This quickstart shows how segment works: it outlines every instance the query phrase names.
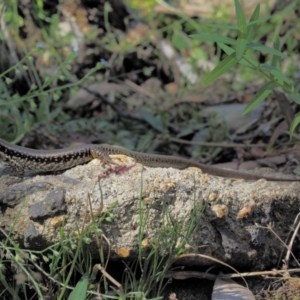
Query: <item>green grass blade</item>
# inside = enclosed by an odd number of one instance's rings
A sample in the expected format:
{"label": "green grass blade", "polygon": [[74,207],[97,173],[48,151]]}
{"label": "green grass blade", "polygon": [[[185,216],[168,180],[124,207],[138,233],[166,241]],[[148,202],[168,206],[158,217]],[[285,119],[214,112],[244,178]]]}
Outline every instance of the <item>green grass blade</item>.
{"label": "green grass blade", "polygon": [[239,1],[240,0],[235,0],[235,7],[237,20],[238,28],[241,34],[243,35],[245,33],[246,25],[246,19],[241,5]]}
{"label": "green grass blade", "polygon": [[222,43],[226,44],[235,45],[236,44],[236,40],[223,36],[218,35],[216,34],[205,33],[201,34],[194,34],[190,35],[190,37],[198,40],[208,41],[212,41],[218,43]]}
{"label": "green grass blade", "polygon": [[251,101],[244,110],[243,112],[243,116],[252,110],[259,104],[272,92],[276,85],[276,83],[272,82],[268,82],[259,90]]}
{"label": "green grass blade", "polygon": [[246,54],[244,54],[244,55],[240,62],[239,63],[245,66],[249,67],[254,70],[257,70],[259,66],[258,62],[255,60],[250,56]]}
{"label": "green grass blade", "polygon": [[231,47],[222,43],[217,44],[220,46],[220,47],[228,56],[235,52],[235,50]]}
{"label": "green grass blade", "polygon": [[298,104],[300,104],[300,96],[299,92],[295,89],[292,93],[289,93],[289,96],[292,100],[293,101]]}
{"label": "green grass blade", "polygon": [[269,16],[264,16],[266,17],[262,17],[257,20],[253,21],[250,20],[246,25],[246,27],[249,27],[253,25],[254,24],[263,23],[267,22],[270,18]]}
{"label": "green grass blade", "polygon": [[287,76],[283,74],[281,70],[279,70],[271,65],[267,64],[262,64],[264,65],[260,65],[260,67],[261,69],[266,71],[273,75],[275,79],[277,79],[278,81],[287,82],[285,83],[290,84],[290,81],[288,77],[287,79]]}
{"label": "green grass blade", "polygon": [[250,42],[248,44],[247,42],[247,47],[258,51],[277,55],[281,57],[287,57],[286,55],[279,51],[275,49],[256,43]]}
{"label": "green grass blade", "polygon": [[289,133],[290,131],[290,137],[291,137],[294,131],[299,124],[300,122],[300,113],[298,113],[293,120],[291,125],[290,128]]}
{"label": "green grass blade", "polygon": [[175,32],[172,37],[172,42],[174,46],[178,49],[187,49],[191,48],[191,42],[187,36],[184,32]]}
{"label": "green grass blade", "polygon": [[205,26],[213,28],[221,29],[225,30],[224,29],[234,30],[238,30],[238,27],[236,25],[220,24],[205,24]]}
{"label": "green grass blade", "polygon": [[141,117],[143,118],[145,122],[146,122],[153,127],[153,128],[162,133],[165,131],[165,127],[162,121],[152,114],[144,110],[140,110],[139,112]]}
{"label": "green grass blade", "polygon": [[247,43],[246,39],[242,38],[238,38],[237,40],[236,47],[236,58],[239,62],[241,60],[246,50],[246,47]]}
{"label": "green grass blade", "polygon": [[85,273],[81,278],[79,282],[77,283],[75,288],[71,293],[68,298],[68,300],[85,300],[86,296],[87,289],[88,285],[89,275],[88,273]]}
{"label": "green grass blade", "polygon": [[214,70],[213,69],[209,75],[208,75],[204,81],[205,84],[209,83],[219,77],[225,73],[237,63],[236,54],[235,52],[234,52],[219,63]]}
{"label": "green grass blade", "polygon": [[[278,69],[281,69],[281,61],[279,56],[275,54],[272,55],[271,64],[272,66]],[[274,42],[273,47],[276,50],[280,52],[280,42],[278,36],[277,37]]]}
{"label": "green grass blade", "polygon": [[246,25],[251,26],[258,23],[255,21],[259,21],[260,9],[260,4],[257,4],[257,5],[251,16],[248,24]]}
{"label": "green grass blade", "polygon": [[285,90],[283,91],[290,95],[293,95],[295,91],[295,88],[293,84],[292,83],[288,83],[284,82],[283,83],[282,89]]}
{"label": "green grass blade", "polygon": [[[257,22],[255,21],[258,21],[260,12],[260,4],[257,4],[257,5],[254,11],[251,16],[250,20],[251,21],[247,24],[246,32],[246,38],[248,41],[252,41],[257,33]],[[250,22],[255,22],[253,23]],[[251,25],[249,24],[250,23],[251,23]]]}
{"label": "green grass blade", "polygon": [[[240,64],[247,67],[252,69],[253,70],[257,70],[258,66],[258,63],[252,58],[249,55],[245,54],[244,53],[244,57],[239,61],[239,65]],[[221,44],[218,44],[223,51],[228,55],[232,55],[231,54],[236,51],[235,50],[229,46],[228,46],[224,44],[220,43]]]}

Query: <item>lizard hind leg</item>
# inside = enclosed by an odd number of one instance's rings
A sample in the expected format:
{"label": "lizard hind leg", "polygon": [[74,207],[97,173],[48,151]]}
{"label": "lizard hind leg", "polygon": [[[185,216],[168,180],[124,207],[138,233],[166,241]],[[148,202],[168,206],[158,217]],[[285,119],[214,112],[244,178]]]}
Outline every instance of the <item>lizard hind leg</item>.
{"label": "lizard hind leg", "polygon": [[93,148],[92,150],[91,148],[91,154],[94,159],[99,159],[102,165],[111,164],[112,164],[112,161],[108,154],[101,150],[102,149],[97,148]]}

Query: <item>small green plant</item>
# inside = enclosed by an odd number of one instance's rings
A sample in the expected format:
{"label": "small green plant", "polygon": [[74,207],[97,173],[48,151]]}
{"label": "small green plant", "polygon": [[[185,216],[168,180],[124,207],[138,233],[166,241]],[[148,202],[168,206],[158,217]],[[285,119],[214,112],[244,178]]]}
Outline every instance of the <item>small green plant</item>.
{"label": "small green plant", "polygon": [[[289,95],[292,100],[300,105],[300,95],[292,81],[281,71],[281,58],[286,57],[283,52],[282,54],[278,35],[274,37],[274,41],[273,48],[255,42],[256,34],[258,31],[258,26],[267,20],[267,18],[259,18],[260,12],[260,4],[257,5],[248,23],[247,22],[239,0],[234,0],[235,5],[237,25],[211,24],[206,24],[215,28],[225,28],[233,30],[237,33],[237,40],[229,37],[211,33],[190,34],[192,38],[204,41],[211,41],[216,42],[221,49],[227,54],[226,58],[219,63],[208,75],[204,81],[206,84],[211,82],[239,64],[261,74],[266,78],[266,82],[256,94],[245,109],[244,114],[249,112],[266,98],[276,87],[280,88]],[[270,54],[271,56],[270,63],[261,64],[254,59],[249,52],[250,50]],[[300,122],[300,114],[298,114],[293,121],[290,128],[290,134],[292,134],[297,126]]]}
{"label": "small green plant", "polygon": [[[2,30],[0,34],[0,42],[8,47],[1,46],[1,64],[5,63],[0,72],[0,117],[1,137],[15,143],[20,141],[24,136],[34,128],[38,128],[43,124],[49,123],[59,116],[63,115],[62,110],[66,95],[74,93],[83,81],[93,79],[94,74],[102,68],[104,64],[98,63],[81,77],[78,81],[74,76],[71,68],[78,58],[78,54],[72,46],[72,41],[77,41],[78,38],[74,32],[70,32],[64,35],[59,28],[59,14],[50,15],[44,10],[42,1],[33,2],[34,17],[32,17],[28,9],[23,7],[25,15],[20,14],[17,1],[6,1],[5,5],[0,3],[0,8],[2,15]],[[18,35],[25,23],[28,27],[30,38],[25,39]],[[64,52],[64,48],[69,50]]]}
{"label": "small green plant", "polygon": [[[137,260],[124,272],[123,280],[120,284],[106,272],[107,261],[109,258],[100,237],[104,238],[101,230],[102,222],[111,222],[114,218],[113,209],[117,206],[117,202],[113,203],[103,212],[103,202],[101,203],[98,217],[91,215],[91,222],[88,226],[78,227],[76,236],[65,231],[63,226],[58,229],[60,238],[58,242],[40,251],[21,248],[18,243],[14,242],[11,237],[16,221],[12,225],[11,230],[7,233],[1,230],[6,239],[0,243],[0,296],[12,295],[16,300],[22,294],[24,299],[37,296],[42,300],[45,296],[61,300],[65,299],[72,300],[88,299],[91,295],[100,295],[96,290],[97,285],[101,287],[101,298],[106,299],[126,300],[131,299],[157,300],[162,299],[162,293],[165,286],[165,274],[170,268],[175,258],[184,252],[195,227],[201,218],[204,207],[200,209],[197,204],[197,198],[196,188],[194,188],[193,198],[194,208],[191,215],[188,215],[182,219],[172,218],[167,204],[162,206],[162,211],[158,216],[162,222],[156,230],[156,235],[149,239],[148,245],[144,245],[144,234],[152,221],[153,211],[157,211],[151,203],[145,204],[142,195],[142,182],[141,185],[139,208],[139,229],[137,241]],[[91,255],[88,250],[92,235],[95,239],[99,250],[99,263],[93,266]],[[96,276],[100,269],[103,278],[98,283]],[[80,273],[82,278],[74,282],[73,278]],[[109,280],[116,285],[117,289],[112,288]],[[28,295],[28,286],[31,287],[31,295]],[[101,200],[103,197],[100,185]],[[9,272],[10,268],[16,272]]]}
{"label": "small green plant", "polygon": [[86,298],[87,289],[88,285],[89,275],[87,272],[86,274],[84,274],[74,289],[71,293],[68,298],[68,300],[85,300]]}
{"label": "small green plant", "polygon": [[[13,223],[9,232],[1,231],[6,238],[0,242],[0,295],[11,295],[17,300],[22,293],[22,299],[28,299],[32,297],[28,295],[28,286],[31,287],[31,295],[38,296],[39,300],[47,296],[54,299],[60,300],[65,299],[69,295],[69,300],[78,299],[86,299],[87,294],[99,295],[93,291],[87,291],[87,283],[90,279],[88,275],[93,270],[91,255],[86,249],[91,242],[91,236],[94,236],[99,246],[99,260],[102,265],[106,265],[106,257],[98,238],[103,234],[100,227],[103,222],[111,222],[114,217],[111,210],[116,206],[115,202],[96,218],[92,216],[92,220],[90,224],[77,229],[77,235],[71,234],[65,231],[64,227],[58,228],[60,240],[56,243],[42,250],[22,249],[18,243],[12,240],[11,236],[18,218]],[[72,277],[79,273],[83,274],[74,289]],[[42,276],[46,281],[47,288],[42,280]],[[41,266],[47,265],[47,270]],[[24,204],[20,209],[24,209]],[[15,270],[11,273],[9,270]],[[106,281],[105,277],[102,281]]]}
{"label": "small green plant", "polygon": [[[175,258],[185,252],[186,247],[190,239],[195,228],[202,216],[205,206],[199,207],[196,203],[198,202],[196,188],[196,182],[193,196],[194,209],[191,214],[182,219],[172,218],[169,209],[169,205],[164,205],[160,217],[160,228],[156,229],[156,233],[155,237],[150,238],[147,246],[143,242],[145,229],[154,222],[150,218],[153,203],[145,205],[142,195],[142,187],[139,202],[139,218],[138,255],[135,264],[131,267],[125,275],[124,284],[124,290],[129,292],[126,295],[130,298],[120,298],[123,299],[136,299],[155,300],[162,299],[162,293],[165,287],[165,276],[171,267]],[[140,277],[136,276],[141,271]],[[140,295],[138,298],[137,293]]]}

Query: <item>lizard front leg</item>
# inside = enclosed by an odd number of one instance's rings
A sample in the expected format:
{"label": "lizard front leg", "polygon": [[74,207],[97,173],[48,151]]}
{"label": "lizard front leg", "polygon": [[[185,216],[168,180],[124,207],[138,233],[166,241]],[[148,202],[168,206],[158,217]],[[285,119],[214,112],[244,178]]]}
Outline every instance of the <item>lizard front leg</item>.
{"label": "lizard front leg", "polygon": [[90,150],[91,154],[94,159],[99,159],[102,165],[111,164],[112,164],[112,161],[108,154],[101,150],[102,149],[96,148],[94,148]]}

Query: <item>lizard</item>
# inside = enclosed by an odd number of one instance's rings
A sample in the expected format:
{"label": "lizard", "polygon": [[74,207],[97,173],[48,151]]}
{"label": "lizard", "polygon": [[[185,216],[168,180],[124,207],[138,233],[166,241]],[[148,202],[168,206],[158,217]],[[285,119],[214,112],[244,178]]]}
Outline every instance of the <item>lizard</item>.
{"label": "lizard", "polygon": [[65,170],[88,162],[94,159],[98,159],[105,164],[111,164],[112,162],[110,155],[123,155],[131,157],[138,163],[150,167],[170,167],[178,169],[185,169],[189,167],[195,167],[200,169],[205,173],[216,176],[249,180],[255,180],[264,179],[270,181],[300,181],[300,178],[286,178],[255,174],[220,168],[205,164],[185,158],[174,156],[156,154],[152,154],[133,151],[123,147],[104,144],[89,144],[53,150],[40,150],[28,148],[12,144],[0,139],[0,158],[9,164],[17,173],[21,177],[23,177],[25,169],[48,172]]}

